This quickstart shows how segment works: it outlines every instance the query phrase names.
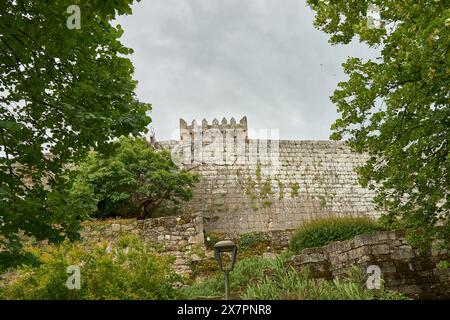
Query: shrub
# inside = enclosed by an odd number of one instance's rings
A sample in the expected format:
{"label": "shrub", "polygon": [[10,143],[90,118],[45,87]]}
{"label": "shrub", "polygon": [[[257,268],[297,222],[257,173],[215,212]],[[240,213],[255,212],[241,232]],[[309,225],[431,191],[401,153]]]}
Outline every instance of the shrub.
{"label": "shrub", "polygon": [[71,194],[81,198],[94,199],[98,209],[92,216],[99,218],[114,216],[146,218],[158,212],[165,213],[173,211],[181,201],[188,201],[192,196],[192,186],[199,180],[198,176],[185,170],[181,170],[174,164],[169,151],[159,151],[149,147],[143,138],[122,137],[113,144],[111,153],[106,156],[92,151],[86,158],[71,174],[72,185]]}
{"label": "shrub", "polygon": [[[16,271],[17,277],[9,283],[3,284],[0,288],[0,299],[61,299],[65,300],[78,299],[106,300],[115,299],[174,299],[179,297],[179,291],[173,287],[180,279],[170,268],[172,258],[158,254],[151,248],[133,237],[120,238],[116,249],[109,249],[106,243],[95,245],[86,245],[79,243],[70,243],[66,242],[59,246],[51,246],[41,249],[31,249],[41,262],[38,267],[24,266]],[[80,266],[81,282],[81,288],[70,290],[66,285],[68,277],[67,268],[72,265]]]}
{"label": "shrub", "polygon": [[382,229],[378,224],[369,218],[365,217],[344,217],[340,218],[331,218],[314,220],[304,224],[298,229],[291,239],[290,244],[290,249],[295,253],[300,253],[303,249],[307,248],[324,246],[334,241],[340,241],[350,239],[357,235],[373,231]]}
{"label": "shrub", "polygon": [[258,232],[252,232],[250,233],[242,234],[239,239],[240,249],[247,249],[263,244],[265,247],[270,244],[270,240],[268,236],[266,234]]}

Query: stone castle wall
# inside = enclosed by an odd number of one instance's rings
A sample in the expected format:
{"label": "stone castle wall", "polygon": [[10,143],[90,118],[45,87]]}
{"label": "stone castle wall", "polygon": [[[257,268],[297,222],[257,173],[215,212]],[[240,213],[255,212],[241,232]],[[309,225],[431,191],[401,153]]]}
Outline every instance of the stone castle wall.
{"label": "stone castle wall", "polygon": [[434,249],[424,252],[414,248],[406,242],[403,231],[386,231],[356,236],[351,240],[332,243],[323,247],[304,249],[301,254],[292,257],[292,266],[298,270],[308,267],[312,277],[317,278],[332,279],[343,275],[350,270],[353,265],[360,266],[364,271],[370,266],[378,266],[386,288],[400,292],[415,298],[424,299],[450,299],[450,269],[439,270],[435,265],[440,261],[449,259],[449,250],[438,250]]}
{"label": "stone castle wall", "polygon": [[184,120],[180,120],[180,141],[161,142],[164,147],[171,149],[174,156],[182,166],[200,174],[201,182],[196,186],[193,199],[184,208],[193,212],[201,212],[205,220],[205,231],[210,232],[223,232],[236,234],[294,229],[306,220],[317,217],[351,215],[377,215],[371,201],[374,195],[372,191],[360,187],[354,169],[365,162],[365,156],[351,152],[342,142],[328,141],[297,141],[265,139],[248,139],[247,119],[245,117],[238,123],[232,118],[229,124],[225,118],[220,124],[216,119],[211,125],[204,120],[200,126],[195,121],[189,126]]}

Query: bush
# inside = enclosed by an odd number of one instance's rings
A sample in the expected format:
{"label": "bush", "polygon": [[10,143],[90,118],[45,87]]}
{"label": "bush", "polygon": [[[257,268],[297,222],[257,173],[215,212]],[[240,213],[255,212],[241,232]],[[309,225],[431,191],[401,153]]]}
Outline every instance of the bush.
{"label": "bush", "polygon": [[[170,268],[172,258],[159,255],[150,247],[142,243],[134,237],[126,237],[120,239],[115,249],[108,248],[107,244],[97,245],[84,245],[80,243],[70,243],[66,242],[59,246],[51,246],[41,249],[31,249],[41,262],[38,267],[24,266],[16,270],[17,277],[9,283],[4,283],[0,288],[0,299],[55,299],[59,300],[84,299],[96,300],[125,299],[174,299],[179,298],[179,290],[173,287],[180,278]],[[70,290],[66,285],[68,277],[67,268],[72,265],[80,266],[81,282],[81,288]]]}
{"label": "bush", "polygon": [[291,239],[290,244],[290,248],[292,252],[298,254],[305,248],[318,247],[326,245],[334,241],[341,241],[350,239],[357,235],[383,229],[378,224],[371,219],[366,217],[343,217],[341,218],[331,218],[314,220],[303,225],[298,229]]}
{"label": "bush", "polygon": [[270,244],[270,240],[266,234],[257,232],[252,232],[250,233],[242,234],[239,239],[240,249],[247,249],[252,248],[259,245],[263,245],[266,247]]}
{"label": "bush", "polygon": [[115,216],[128,217],[146,218],[158,212],[166,213],[176,210],[179,203],[191,199],[193,186],[199,179],[197,175],[184,170],[180,170],[173,162],[169,151],[159,151],[149,147],[143,138],[122,137],[113,144],[111,153],[107,156],[92,151],[86,158],[71,174],[72,187],[71,194],[79,198],[94,199],[97,209],[93,216],[97,218],[102,218]]}

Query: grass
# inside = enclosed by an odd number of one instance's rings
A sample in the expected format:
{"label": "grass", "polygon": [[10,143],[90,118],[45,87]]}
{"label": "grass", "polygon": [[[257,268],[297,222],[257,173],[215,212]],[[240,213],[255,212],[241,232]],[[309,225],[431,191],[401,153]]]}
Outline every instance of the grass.
{"label": "grass", "polygon": [[[235,269],[230,275],[232,299],[263,299],[276,300],[280,299],[311,300],[366,300],[381,299],[392,300],[405,299],[403,295],[382,288],[377,290],[370,290],[365,287],[364,274],[359,268],[354,267],[345,279],[335,279],[331,281],[311,279],[306,269],[298,272],[287,265],[287,256],[283,256],[274,260],[264,259],[260,257],[254,257],[243,259],[237,263]],[[183,289],[183,295],[189,299],[223,299],[224,282],[222,273],[217,273],[205,280]]]}

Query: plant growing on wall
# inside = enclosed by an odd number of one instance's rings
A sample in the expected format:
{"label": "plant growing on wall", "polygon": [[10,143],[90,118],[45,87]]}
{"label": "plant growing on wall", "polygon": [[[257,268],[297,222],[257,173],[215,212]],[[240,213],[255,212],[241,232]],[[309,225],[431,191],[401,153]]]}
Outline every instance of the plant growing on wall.
{"label": "plant growing on wall", "polygon": [[254,210],[258,210],[260,207],[259,203],[261,203],[264,208],[270,207],[272,204],[273,197],[275,193],[272,189],[272,181],[269,175],[265,178],[264,182],[261,171],[261,166],[258,162],[255,172],[256,182],[251,175],[247,176],[245,183],[243,182],[242,175],[240,171],[238,171],[238,183],[245,188],[245,193],[250,199],[251,205]]}
{"label": "plant growing on wall", "polygon": [[173,163],[169,151],[158,151],[148,146],[143,138],[123,137],[113,144],[113,149],[107,156],[92,151],[86,158],[71,174],[72,178],[71,194],[75,196],[89,198],[96,202],[97,208],[93,215],[95,217],[122,216],[144,218],[150,217],[155,211],[163,206],[173,208],[182,201],[188,201],[192,196],[192,187],[199,180],[198,176],[185,170],[181,170]]}
{"label": "plant growing on wall", "polygon": [[[343,65],[344,71],[348,76],[348,80],[340,83],[331,98],[338,108],[340,116],[333,125],[333,139],[346,138],[354,151],[368,153],[370,157],[366,165],[359,169],[360,183],[377,191],[376,201],[379,208],[388,211],[383,220],[392,225],[399,221],[415,230],[412,238],[424,244],[429,243],[431,238],[441,238],[450,241],[450,110],[449,106],[450,78],[450,9],[447,1],[407,0],[370,1],[366,0],[308,0],[307,2],[316,13],[315,26],[329,34],[331,44],[347,44],[355,37],[372,47],[380,49],[376,60],[366,60],[350,57]],[[381,18],[374,23],[372,12],[376,12]]]}
{"label": "plant growing on wall", "polygon": [[304,248],[318,247],[326,245],[334,241],[341,241],[350,239],[357,235],[371,232],[383,229],[379,225],[369,218],[365,217],[352,217],[334,217],[323,219],[318,219],[307,222],[301,225],[293,235],[290,241],[290,250],[294,253],[299,254]]}
{"label": "plant growing on wall", "polygon": [[292,183],[290,184],[291,190],[291,198],[293,198],[298,197],[299,193],[299,191],[300,187],[298,183]]}

